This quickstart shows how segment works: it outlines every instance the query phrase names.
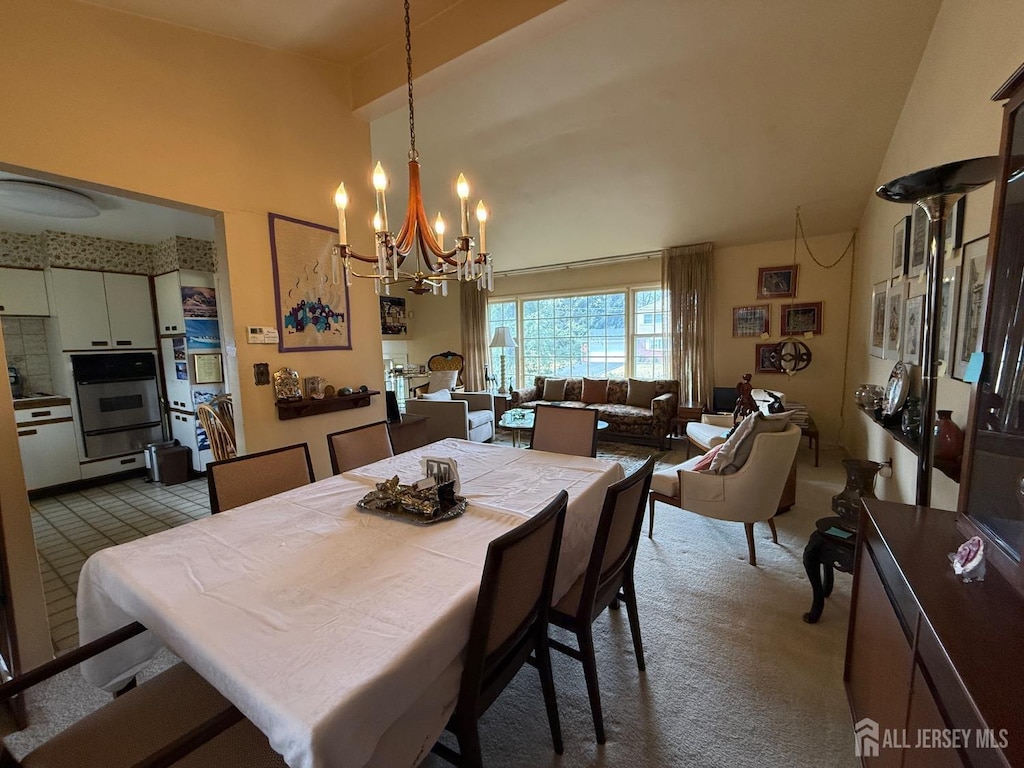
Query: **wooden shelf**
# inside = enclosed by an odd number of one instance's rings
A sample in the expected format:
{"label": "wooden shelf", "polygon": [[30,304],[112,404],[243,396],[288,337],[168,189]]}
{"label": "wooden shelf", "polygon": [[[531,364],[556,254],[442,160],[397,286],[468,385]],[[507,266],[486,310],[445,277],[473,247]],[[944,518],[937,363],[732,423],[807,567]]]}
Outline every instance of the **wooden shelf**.
{"label": "wooden shelf", "polygon": [[[874,411],[863,407],[858,409],[899,443],[916,455],[920,455],[920,447],[919,442],[903,434],[901,426],[889,426],[875,416]],[[934,468],[940,471],[955,482],[960,483],[961,461],[951,462],[935,459]]]}
{"label": "wooden shelf", "polygon": [[339,395],[334,397],[317,400],[306,399],[295,401],[284,401],[276,403],[279,420],[286,420],[357,408],[370,406],[372,396],[379,395],[379,391],[371,390],[367,392],[357,392],[347,395]]}

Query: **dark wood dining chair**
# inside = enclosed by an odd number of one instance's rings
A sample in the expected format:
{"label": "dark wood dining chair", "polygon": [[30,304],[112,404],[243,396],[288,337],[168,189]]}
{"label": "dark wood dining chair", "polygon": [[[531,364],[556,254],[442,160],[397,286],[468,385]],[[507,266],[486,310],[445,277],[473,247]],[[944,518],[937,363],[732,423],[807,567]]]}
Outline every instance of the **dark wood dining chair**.
{"label": "dark wood dining chair", "polygon": [[[284,758],[272,750],[266,737],[227,700],[183,661],[111,700],[42,743],[19,761],[0,742],[0,768],[158,768],[172,765],[181,768],[285,768]],[[134,623],[91,642],[0,685],[0,701],[9,702],[27,690],[146,630],[141,624]],[[5,732],[20,729],[23,724],[4,722]]]}
{"label": "dark wood dining chair", "polygon": [[629,476],[608,488],[587,569],[552,609],[550,620],[552,624],[571,631],[577,636],[578,650],[552,639],[551,647],[582,662],[587,686],[598,744],[605,744],[605,736],[592,631],[592,624],[606,607],[617,608],[619,599],[625,603],[638,667],[640,671],[646,670],[639,625],[634,582],[634,566],[646,499],[655,463],[651,456],[644,465]]}
{"label": "dark wood dining chair", "polygon": [[563,490],[540,513],[489,544],[470,635],[457,705],[446,727],[457,737],[460,753],[438,741],[432,751],[455,765],[474,768],[482,765],[478,720],[525,663],[529,660],[538,667],[555,753],[562,754],[563,748],[548,645],[548,617],[568,497]]}
{"label": "dark wood dining chair", "polygon": [[596,457],[598,411],[595,409],[548,405],[536,405],[533,435],[530,448],[569,455]]}
{"label": "dark wood dining chair", "polygon": [[302,443],[207,464],[207,472],[211,510],[214,514],[311,483],[315,479],[307,444]]}
{"label": "dark wood dining chair", "polygon": [[327,435],[332,471],[334,475],[375,462],[395,455],[387,422],[382,421],[351,429],[335,432]]}

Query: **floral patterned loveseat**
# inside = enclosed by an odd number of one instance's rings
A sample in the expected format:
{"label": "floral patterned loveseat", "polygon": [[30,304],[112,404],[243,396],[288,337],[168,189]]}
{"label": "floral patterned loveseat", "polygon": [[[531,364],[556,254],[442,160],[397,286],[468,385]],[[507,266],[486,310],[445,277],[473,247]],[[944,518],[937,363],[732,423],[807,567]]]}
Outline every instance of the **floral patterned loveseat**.
{"label": "floral patterned loveseat", "polygon": [[584,379],[580,378],[566,378],[563,399],[544,399],[546,380],[551,379],[558,381],[562,378],[537,376],[533,386],[511,391],[512,408],[534,408],[538,404],[556,404],[568,407],[595,408],[599,411],[599,418],[610,425],[598,435],[603,438],[621,438],[654,442],[660,448],[664,448],[670,420],[677,414],[679,382],[675,380],[634,380],[639,391],[650,391],[652,396],[648,406],[628,405],[630,379],[588,380],[588,392],[602,389],[598,382],[607,381],[604,393],[606,402],[583,402]]}

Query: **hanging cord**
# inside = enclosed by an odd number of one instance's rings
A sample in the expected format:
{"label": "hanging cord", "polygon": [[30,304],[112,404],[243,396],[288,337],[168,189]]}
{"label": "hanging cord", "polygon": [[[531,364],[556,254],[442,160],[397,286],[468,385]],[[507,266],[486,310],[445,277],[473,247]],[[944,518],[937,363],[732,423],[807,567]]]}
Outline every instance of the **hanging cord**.
{"label": "hanging cord", "polygon": [[812,252],[805,235],[800,214],[800,208],[798,205],[795,210],[794,247],[793,263],[797,264],[797,249],[798,237],[803,243],[805,248],[812,259],[817,265],[825,269],[830,269],[838,265],[843,259],[855,246],[856,234],[856,229],[853,233],[849,242],[844,250],[836,260],[830,264],[823,264]]}
{"label": "hanging cord", "polygon": [[404,14],[406,46],[407,77],[410,143],[409,160],[418,160],[418,154],[416,148],[414,117],[413,82],[412,69],[411,43],[410,0],[405,0],[404,6],[405,16]]}

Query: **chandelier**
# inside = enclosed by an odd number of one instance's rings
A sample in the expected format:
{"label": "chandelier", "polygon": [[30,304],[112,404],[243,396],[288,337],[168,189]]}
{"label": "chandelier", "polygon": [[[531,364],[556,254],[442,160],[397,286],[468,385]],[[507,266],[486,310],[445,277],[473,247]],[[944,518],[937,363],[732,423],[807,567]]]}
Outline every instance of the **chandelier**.
{"label": "chandelier", "polygon": [[[348,245],[345,211],[349,200],[343,182],[334,193],[339,219],[339,242],[334,248],[335,267],[332,271],[337,275],[337,260],[343,261],[347,284],[351,285],[351,277],[374,279],[376,292],[388,295],[393,284],[411,283],[408,290],[415,294],[433,293],[447,296],[449,281],[476,283],[478,289],[493,290],[492,257],[486,250],[485,230],[488,212],[481,200],[475,210],[478,223],[479,244],[470,236],[469,184],[460,172],[455,188],[460,202],[461,233],[450,250],[444,247],[445,222],[439,212],[432,231],[424,208],[415,133],[409,0],[404,1],[410,148],[408,155],[409,193],[408,205],[401,228],[395,236],[389,230],[385,195],[387,179],[380,163],[376,164],[373,172],[376,206],[373,222],[377,253],[372,257],[359,254]],[[372,274],[359,274],[351,268],[352,259],[375,265]]]}

